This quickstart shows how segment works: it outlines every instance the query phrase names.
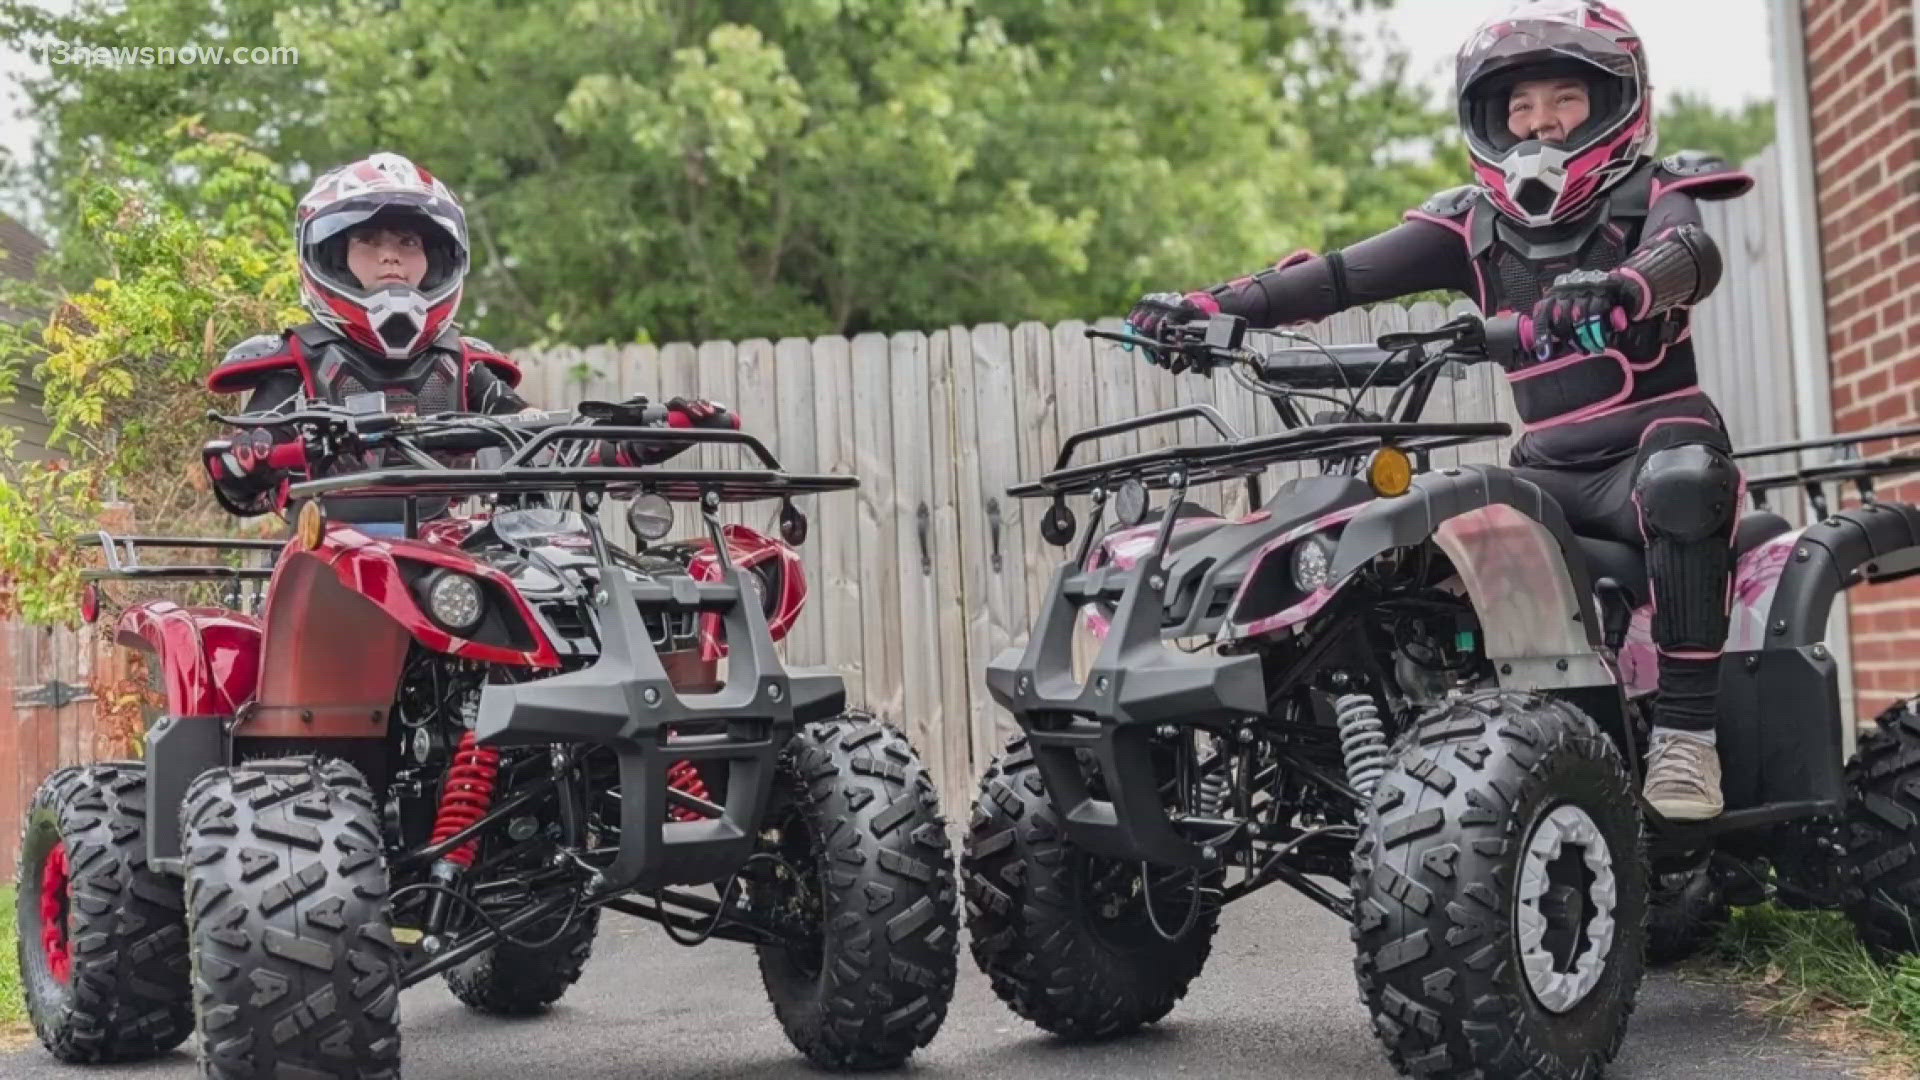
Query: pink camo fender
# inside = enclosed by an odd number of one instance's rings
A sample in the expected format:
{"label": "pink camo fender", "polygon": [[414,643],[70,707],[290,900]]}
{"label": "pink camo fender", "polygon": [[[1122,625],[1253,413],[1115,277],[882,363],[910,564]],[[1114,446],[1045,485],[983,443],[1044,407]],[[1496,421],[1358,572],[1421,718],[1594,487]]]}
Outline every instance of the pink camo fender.
{"label": "pink camo fender", "polygon": [[[1752,652],[1764,648],[1769,613],[1781,579],[1804,530],[1793,530],[1760,544],[1742,555],[1735,567],[1726,652]],[[1657,652],[1651,636],[1652,604],[1636,609],[1618,657],[1622,682],[1631,698],[1657,690]]]}
{"label": "pink camo fender", "polygon": [[[1123,569],[1131,568],[1152,549],[1159,523],[1153,522],[1112,532],[1100,540],[1089,553],[1084,569],[1091,570],[1103,565],[1110,565]],[[1174,522],[1170,539],[1199,527],[1226,524],[1250,524],[1265,520],[1271,516],[1267,510],[1256,510],[1238,519],[1230,521],[1208,516],[1184,518]],[[1083,612],[1084,626],[1097,638],[1104,638],[1109,628],[1109,619],[1095,607],[1089,605]]]}
{"label": "pink camo fender", "polygon": [[1326,514],[1287,531],[1264,547],[1255,557],[1241,586],[1228,608],[1227,624],[1240,636],[1250,637],[1272,633],[1298,625],[1319,612],[1346,582],[1332,582],[1318,589],[1301,601],[1275,614],[1243,625],[1235,617],[1245,599],[1248,586],[1268,557],[1305,536],[1324,531],[1348,521],[1367,504],[1360,503]]}

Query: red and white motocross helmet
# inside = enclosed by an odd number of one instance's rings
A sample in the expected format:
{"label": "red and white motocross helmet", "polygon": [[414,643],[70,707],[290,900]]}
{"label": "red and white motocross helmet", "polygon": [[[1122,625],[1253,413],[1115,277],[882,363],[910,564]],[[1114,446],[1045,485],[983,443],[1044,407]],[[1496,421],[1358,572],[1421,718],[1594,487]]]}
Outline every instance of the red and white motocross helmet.
{"label": "red and white motocross helmet", "polygon": [[[1519,0],[1506,14],[1489,20],[1470,37],[1457,56],[1457,86],[1461,123],[1477,176],[1503,214],[1527,226],[1553,225],[1577,217],[1655,151],[1656,131],[1643,43],[1626,18],[1601,0]],[[1509,100],[1514,85],[1529,79],[1577,77],[1588,86],[1591,115],[1560,144],[1515,137],[1507,127]]]}
{"label": "red and white motocross helmet", "polygon": [[[458,308],[470,259],[464,211],[444,183],[400,154],[382,152],[334,169],[320,176],[296,208],[296,229],[303,304],[319,323],[392,360],[405,360],[428,348],[449,324]],[[416,231],[421,236],[429,266],[417,289],[393,282],[369,290],[348,270],[348,237],[355,227],[368,224]]]}

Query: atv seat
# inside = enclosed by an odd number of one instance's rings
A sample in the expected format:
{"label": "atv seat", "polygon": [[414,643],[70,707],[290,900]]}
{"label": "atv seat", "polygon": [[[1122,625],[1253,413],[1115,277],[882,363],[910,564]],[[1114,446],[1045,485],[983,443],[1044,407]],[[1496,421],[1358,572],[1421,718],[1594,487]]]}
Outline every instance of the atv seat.
{"label": "atv seat", "polygon": [[[1643,547],[1595,537],[1575,536],[1588,566],[1590,580],[1596,583],[1608,578],[1625,591],[1632,605],[1637,607],[1650,602],[1650,586]],[[1734,539],[1734,555],[1736,559],[1764,543],[1789,531],[1792,527],[1783,517],[1769,511],[1753,511],[1743,516],[1737,524]]]}

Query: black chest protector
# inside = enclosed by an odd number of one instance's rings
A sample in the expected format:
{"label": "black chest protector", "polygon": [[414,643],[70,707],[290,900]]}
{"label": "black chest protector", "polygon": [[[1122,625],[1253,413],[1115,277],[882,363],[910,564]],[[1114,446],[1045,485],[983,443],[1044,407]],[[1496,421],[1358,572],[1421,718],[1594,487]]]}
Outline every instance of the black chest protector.
{"label": "black chest protector", "polygon": [[[1716,161],[1709,166],[1691,154],[1644,163],[1579,221],[1536,229],[1518,225],[1497,212],[1483,189],[1468,187],[1441,194],[1422,209],[1451,221],[1462,231],[1481,288],[1480,305],[1489,314],[1528,314],[1559,275],[1578,270],[1609,271],[1619,266],[1639,246],[1651,205],[1665,191],[1684,186],[1701,198],[1729,197],[1711,181],[1732,172]],[[1699,392],[1688,309],[1675,309],[1631,328],[1617,349],[1597,356],[1559,356],[1506,372],[1517,409],[1528,431],[1593,419],[1618,409]]]}
{"label": "black chest protector", "polygon": [[458,337],[452,337],[452,348],[442,348],[440,342],[404,363],[369,356],[349,341],[311,323],[295,329],[310,381],[309,392],[334,404],[342,404],[351,396],[373,392],[385,394],[387,411],[429,414],[465,410],[464,370]]}

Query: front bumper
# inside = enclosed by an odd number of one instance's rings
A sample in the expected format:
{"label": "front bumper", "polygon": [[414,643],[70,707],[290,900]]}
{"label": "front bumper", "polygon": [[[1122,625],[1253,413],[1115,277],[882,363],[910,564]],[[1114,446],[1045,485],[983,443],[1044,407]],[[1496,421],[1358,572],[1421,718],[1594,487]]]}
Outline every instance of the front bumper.
{"label": "front bumper", "polygon": [[[620,846],[614,862],[604,871],[607,889],[646,889],[723,880],[743,865],[753,850],[771,792],[775,762],[798,724],[839,715],[846,706],[842,678],[825,670],[789,670],[782,667],[762,611],[742,569],[730,567],[714,582],[673,579],[634,583],[623,573],[603,573],[596,603],[601,633],[600,658],[586,668],[524,683],[484,687],[475,731],[480,740],[501,746],[587,741],[612,747],[618,755],[621,799]],[[716,693],[682,693],[675,688],[644,621],[647,614],[717,610],[721,612],[730,648],[728,680]],[[681,759],[728,771],[722,815],[688,823],[667,820],[668,769]],[[690,735],[671,733],[685,727],[712,733]]]}
{"label": "front bumper", "polygon": [[[1153,761],[1152,741],[1161,725],[1230,725],[1266,713],[1268,697],[1260,656],[1181,652],[1163,645],[1164,579],[1160,553],[1145,555],[1131,568],[1103,567],[1083,572],[1071,560],[1056,569],[1042,611],[1026,647],[1007,649],[988,666],[987,683],[991,696],[1009,711],[1026,734],[1053,801],[1075,842],[1098,855],[1175,866],[1204,867],[1212,864],[1203,847],[1181,833],[1163,803]],[[1116,603],[1111,625],[1083,685],[1072,672],[1072,630],[1081,606],[1103,599]],[[1097,767],[1105,798],[1096,797],[1080,758],[1083,750]]]}

